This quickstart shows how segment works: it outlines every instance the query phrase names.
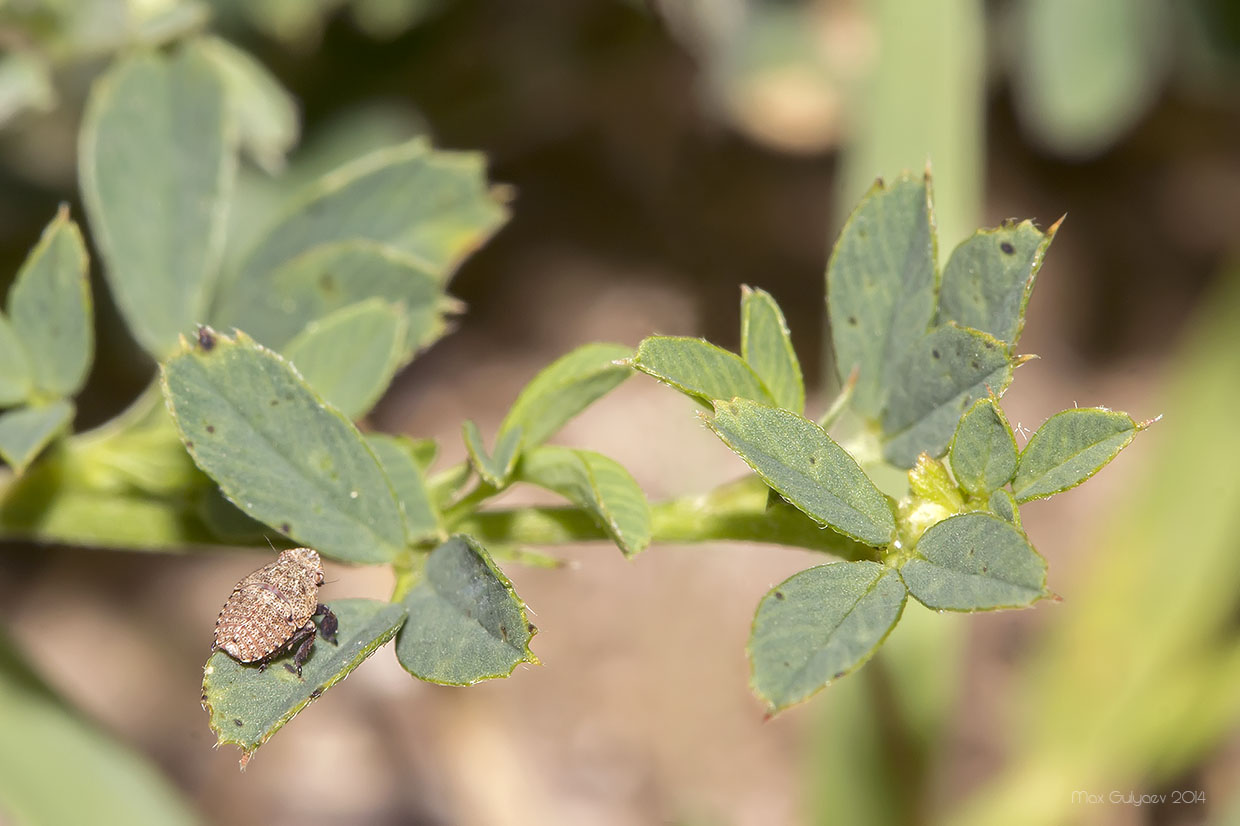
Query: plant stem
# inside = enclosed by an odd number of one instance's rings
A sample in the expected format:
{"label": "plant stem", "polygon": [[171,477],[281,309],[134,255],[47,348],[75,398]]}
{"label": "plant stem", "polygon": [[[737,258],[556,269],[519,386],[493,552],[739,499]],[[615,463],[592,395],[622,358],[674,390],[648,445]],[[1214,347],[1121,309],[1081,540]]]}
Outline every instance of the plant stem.
{"label": "plant stem", "polygon": [[[847,560],[877,560],[877,551],[826,528],[821,528],[801,512],[782,502],[767,508],[768,489],[756,476],[747,478],[717,488],[705,494],[669,500],[652,505],[653,541],[657,543],[693,543],[709,541],[747,541],[793,546],[829,553]],[[610,539],[607,534],[586,510],[570,507],[528,507],[478,512],[462,517],[453,527],[454,531],[469,533],[484,543],[549,545]]]}

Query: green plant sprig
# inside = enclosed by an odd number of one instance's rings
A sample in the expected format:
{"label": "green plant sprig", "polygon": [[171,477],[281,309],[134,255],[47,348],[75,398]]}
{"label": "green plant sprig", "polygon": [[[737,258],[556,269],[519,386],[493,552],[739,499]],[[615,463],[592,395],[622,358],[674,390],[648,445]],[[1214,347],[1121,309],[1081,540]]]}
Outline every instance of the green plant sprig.
{"label": "green plant sprig", "polygon": [[[1021,527],[1020,505],[1070,489],[1099,471],[1148,424],[1104,408],[1072,408],[1050,417],[1020,450],[998,402],[1025,357],[1014,354],[1033,283],[1059,224],[1043,232],[1027,221],[980,231],[957,247],[939,269],[930,178],[906,175],[871,189],[845,225],[827,267],[827,306],[842,393],[817,420],[806,417],[804,377],[781,309],[766,291],[742,289],[739,355],[697,338],[651,336],[637,345],[587,343],[553,362],[526,385],[489,441],[472,421],[461,428],[468,461],[433,473],[435,442],[361,431],[357,425],[402,368],[445,333],[459,305],[445,290],[455,267],[506,221],[506,208],[477,155],[437,151],[420,139],[360,157],[291,196],[244,255],[228,255],[227,221],[241,149],[261,147],[268,168],[284,161],[237,71],[262,72],[220,41],[193,37],[168,53],[142,51],[120,58],[93,89],[80,137],[83,198],[109,286],[129,330],[160,367],[159,382],[120,417],[92,432],[64,435],[93,356],[86,253],[79,229],[62,208],[20,271],[0,320],[0,407],[0,454],[12,470],[0,477],[0,536],[165,551],[204,546],[306,545],[338,563],[388,565],[395,579],[391,600],[336,599],[340,645],[317,644],[300,677],[282,667],[258,671],[215,651],[205,665],[203,701],[220,742],[241,746],[244,761],[291,718],[391,639],[401,666],[423,681],[464,686],[537,663],[528,611],[496,559],[554,565],[526,548],[606,539],[632,558],[654,543],[761,542],[804,548],[833,556],[774,587],[758,605],[748,649],[754,691],[772,713],[799,702],[861,666],[893,631],[910,596],[935,610],[968,612],[1025,607],[1050,596],[1045,565]],[[704,493],[651,504],[626,468],[601,453],[549,443],[566,422],[638,373],[688,396],[705,427],[754,471]],[[513,485],[536,485],[564,499],[565,506],[492,509],[489,502]],[[169,191],[177,196],[153,213],[149,199]],[[904,470],[907,489],[877,483]]]}

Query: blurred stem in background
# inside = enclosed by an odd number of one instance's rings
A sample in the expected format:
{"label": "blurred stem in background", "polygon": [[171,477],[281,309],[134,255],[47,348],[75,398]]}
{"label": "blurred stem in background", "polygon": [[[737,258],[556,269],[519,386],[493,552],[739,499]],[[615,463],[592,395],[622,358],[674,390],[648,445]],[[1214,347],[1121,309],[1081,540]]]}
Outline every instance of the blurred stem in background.
{"label": "blurred stem in background", "polygon": [[[1018,745],[1009,765],[950,820],[962,824],[1031,824],[1087,822],[1094,810],[1071,797],[1076,790],[1152,793],[1203,789],[1202,778],[1191,773],[1233,730],[1240,717],[1240,636],[1236,621],[1240,607],[1240,560],[1235,533],[1240,524],[1240,480],[1234,461],[1240,454],[1240,431],[1235,424],[1240,395],[1240,267],[1233,267],[1208,299],[1185,344],[1164,371],[1172,377],[1157,407],[1166,417],[1153,434],[1157,456],[1080,546],[1086,561],[1029,662],[1009,730],[999,740]],[[1235,811],[1239,801],[1207,800],[1197,811]]]}
{"label": "blurred stem in background", "polygon": [[[842,153],[842,174],[834,198],[836,219],[840,224],[878,175],[893,177],[905,169],[917,171],[932,163],[940,261],[981,222],[984,164],[985,20],[981,0],[924,0],[914,3],[897,0],[868,0],[863,5],[870,15],[875,41],[874,63],[846,95],[849,132]],[[828,234],[834,239],[838,227]]]}
{"label": "blurred stem in background", "polygon": [[[864,5],[870,14],[876,40],[875,62],[848,94],[850,132],[842,153],[842,173],[834,196],[836,221],[842,223],[850,208],[872,183],[877,170],[888,177],[932,163],[940,266],[955,245],[981,222],[984,166],[985,18],[979,0],[928,0],[914,4],[897,0],[870,0]],[[950,739],[945,736],[960,682],[963,627],[959,616],[937,615],[910,603],[899,628],[858,679],[836,683],[818,705],[807,782],[810,821],[816,824],[905,824],[922,822],[937,751]]]}

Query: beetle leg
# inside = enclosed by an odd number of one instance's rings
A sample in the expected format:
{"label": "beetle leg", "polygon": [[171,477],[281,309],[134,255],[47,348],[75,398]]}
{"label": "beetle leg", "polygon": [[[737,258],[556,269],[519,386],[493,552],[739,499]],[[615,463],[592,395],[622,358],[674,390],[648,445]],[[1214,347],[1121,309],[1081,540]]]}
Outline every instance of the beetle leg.
{"label": "beetle leg", "polygon": [[333,644],[338,644],[336,634],[338,627],[338,621],[335,615],[325,604],[318,603],[313,616],[320,616],[321,618],[318,627],[318,632],[324,639]]}
{"label": "beetle leg", "polygon": [[307,620],[306,624],[290,642],[290,646],[297,644],[296,652],[294,658],[295,673],[301,678],[302,666],[309,658],[316,635],[316,627],[312,620]]}

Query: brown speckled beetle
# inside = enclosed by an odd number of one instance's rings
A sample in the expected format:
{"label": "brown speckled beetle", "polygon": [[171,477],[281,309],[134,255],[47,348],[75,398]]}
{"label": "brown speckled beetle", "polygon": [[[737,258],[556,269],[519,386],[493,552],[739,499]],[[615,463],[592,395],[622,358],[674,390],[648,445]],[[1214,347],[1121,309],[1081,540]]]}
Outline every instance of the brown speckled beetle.
{"label": "brown speckled beetle", "polygon": [[[295,649],[293,670],[300,676],[302,667],[309,657],[317,633],[331,643],[336,644],[337,619],[328,607],[318,602],[317,595],[325,577],[317,551],[306,548],[283,550],[276,560],[243,578],[236,586],[217,618],[213,650],[220,649],[241,663],[259,663],[261,671],[271,659]],[[316,627],[313,617],[323,618]]]}

